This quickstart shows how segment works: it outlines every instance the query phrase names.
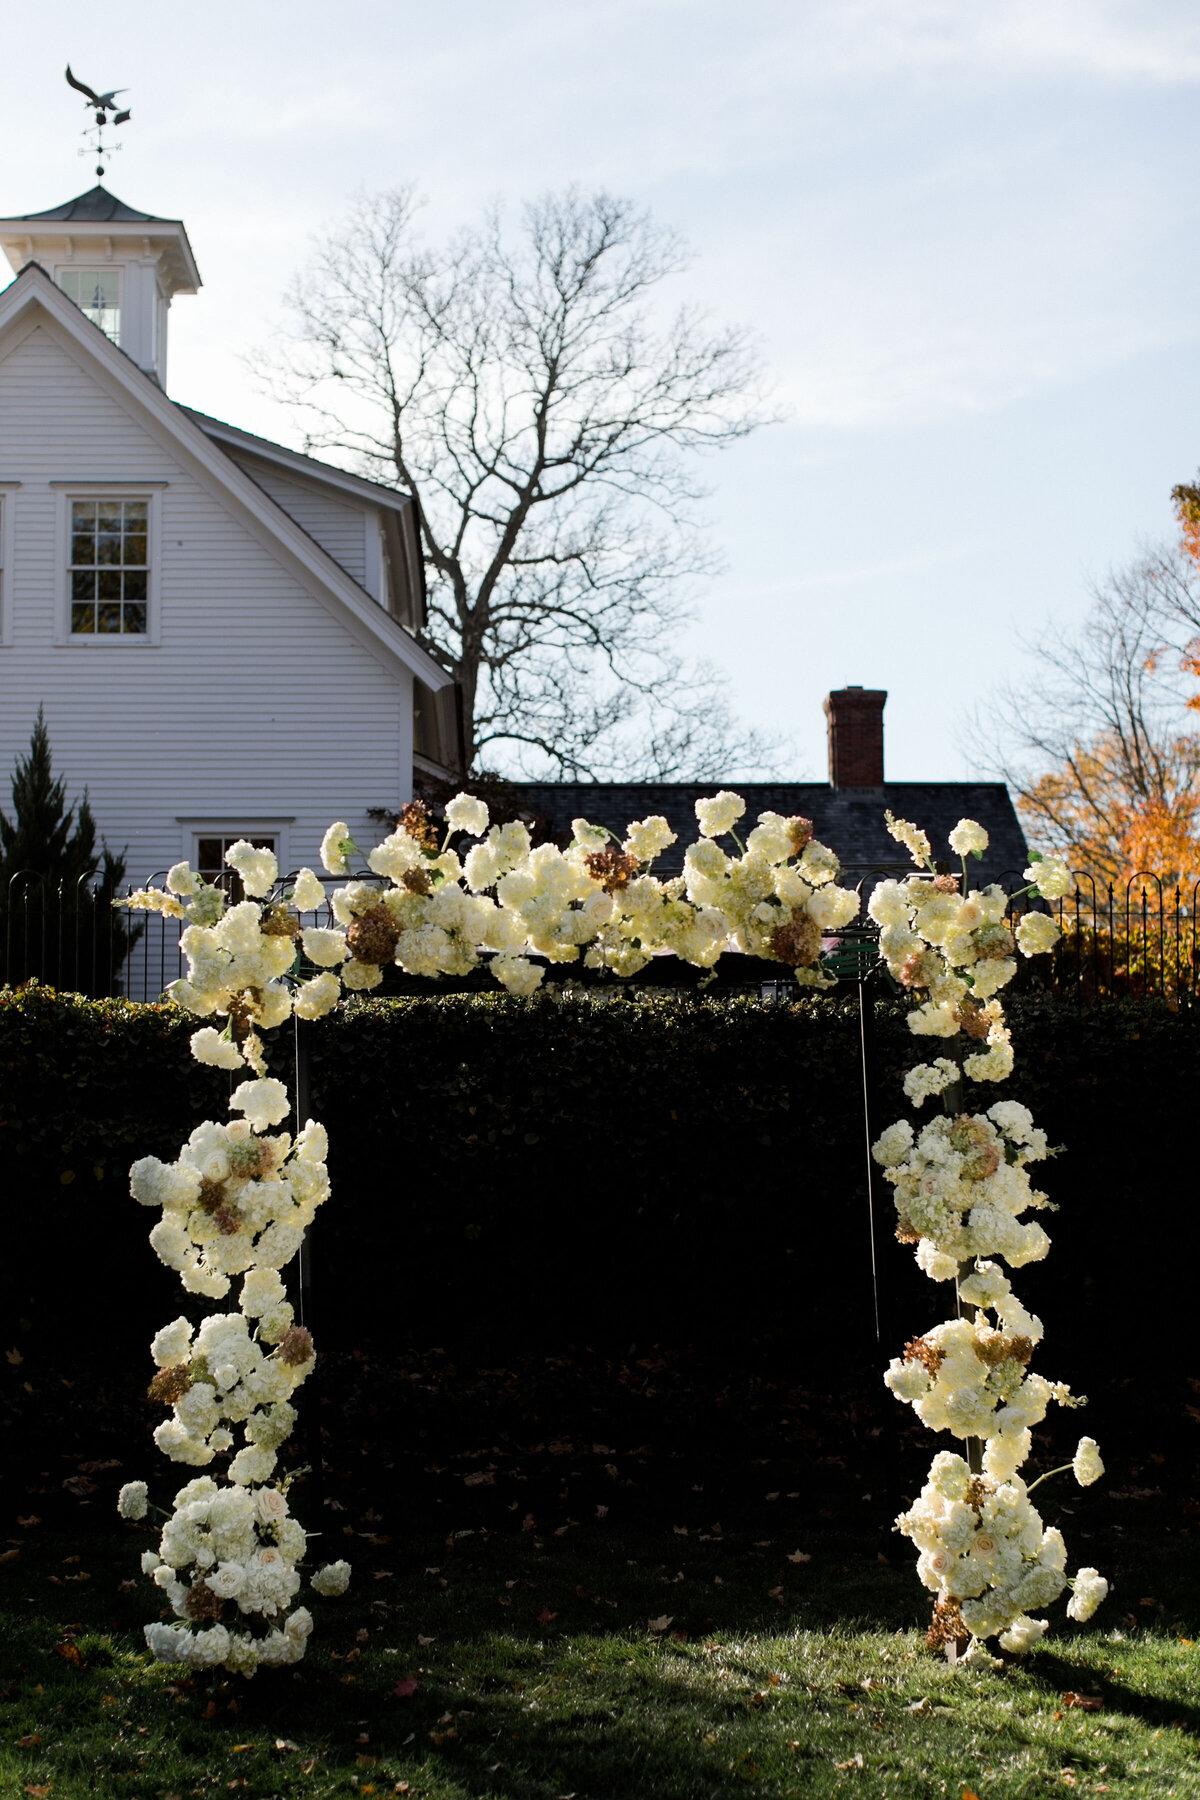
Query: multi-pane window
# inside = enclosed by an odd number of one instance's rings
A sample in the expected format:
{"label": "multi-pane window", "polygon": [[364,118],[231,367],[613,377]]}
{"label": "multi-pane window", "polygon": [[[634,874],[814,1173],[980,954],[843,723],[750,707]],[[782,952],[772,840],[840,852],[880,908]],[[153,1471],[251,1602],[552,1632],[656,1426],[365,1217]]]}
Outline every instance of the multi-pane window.
{"label": "multi-pane window", "polygon": [[59,271],[59,283],[62,289],[93,323],[97,324],[114,343],[120,343],[120,270],[115,268],[92,269],[68,268]]}
{"label": "multi-pane window", "polygon": [[[247,834],[235,832],[230,834],[199,836],[196,841],[196,860],[197,872],[210,882],[219,881],[226,889],[231,904],[239,903],[246,897],[239,874],[224,862],[226,852],[236,843],[243,840]],[[257,849],[278,850],[277,839],[272,835],[250,835],[248,841]]]}
{"label": "multi-pane window", "polygon": [[148,592],[148,501],[129,499],[84,499],[71,501],[70,584],[72,635],[146,635]]}

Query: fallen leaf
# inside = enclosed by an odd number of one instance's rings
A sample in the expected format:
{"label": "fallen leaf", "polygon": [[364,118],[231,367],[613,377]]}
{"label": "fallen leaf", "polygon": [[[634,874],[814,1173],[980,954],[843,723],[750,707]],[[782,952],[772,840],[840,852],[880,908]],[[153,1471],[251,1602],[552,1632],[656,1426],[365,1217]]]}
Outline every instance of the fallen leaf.
{"label": "fallen leaf", "polygon": [[651,1632],[658,1633],[665,1632],[673,1622],[673,1615],[663,1615],[657,1618],[648,1620],[648,1627]]}
{"label": "fallen leaf", "polygon": [[238,1753],[254,1749],[255,1746],[253,1742],[238,1743],[231,1746],[231,1753]]}
{"label": "fallen leaf", "polygon": [[35,1797],[35,1800],[42,1800],[51,1793],[53,1784],[49,1783],[40,1785],[36,1784],[25,1784],[24,1792]]}
{"label": "fallen leaf", "polygon": [[396,1697],[402,1698],[409,1697],[418,1691],[419,1684],[413,1676],[401,1679],[395,1686],[393,1692]]}
{"label": "fallen leaf", "polygon": [[598,1519],[602,1519],[607,1516],[609,1509],[606,1505],[598,1504],[596,1507],[595,1515]]}
{"label": "fallen leaf", "polygon": [[418,1634],[417,1642],[421,1647],[426,1647],[432,1644],[436,1640],[431,1636],[425,1636]]}
{"label": "fallen leaf", "polygon": [[23,1528],[29,1528],[37,1526],[41,1523],[40,1517],[35,1515],[24,1517],[18,1515],[17,1524]]}
{"label": "fallen leaf", "polygon": [[435,1746],[439,1746],[447,1740],[456,1738],[458,1734],[456,1727],[451,1727],[443,1732],[432,1731],[428,1734]]}
{"label": "fallen leaf", "polygon": [[77,1497],[86,1497],[99,1491],[98,1484],[83,1475],[78,1475],[65,1479],[62,1484],[63,1488]]}
{"label": "fallen leaf", "polygon": [[773,1502],[778,1500],[779,1496],[779,1491],[768,1493],[764,1496],[767,1502]]}
{"label": "fallen leaf", "polygon": [[15,1347],[5,1352],[6,1359],[12,1366],[20,1366],[24,1360],[22,1353]]}
{"label": "fallen leaf", "polygon": [[1060,1695],[1061,1706],[1065,1709],[1074,1709],[1092,1712],[1102,1710],[1103,1704],[1101,1696],[1093,1694],[1086,1695],[1072,1691],[1066,1691]]}
{"label": "fallen leaf", "polygon": [[121,1462],[117,1459],[106,1459],[106,1460],[83,1462],[78,1466],[78,1473],[85,1475],[90,1475],[121,1467]]}
{"label": "fallen leaf", "polygon": [[299,1747],[293,1742],[285,1738],[277,1738],[275,1741],[275,1749],[278,1751],[295,1751]]}
{"label": "fallen leaf", "polygon": [[863,1753],[859,1752],[853,1758],[834,1764],[835,1770],[844,1772],[854,1769],[862,1769],[864,1765]]}
{"label": "fallen leaf", "polygon": [[356,1767],[373,1767],[377,1765],[379,1759],[375,1756],[364,1753],[356,1754],[355,1763]]}
{"label": "fallen leaf", "polygon": [[545,1625],[550,1623],[558,1617],[557,1611],[552,1611],[547,1607],[543,1607],[536,1617],[538,1623]]}
{"label": "fallen leaf", "polygon": [[15,1741],[18,1747],[25,1749],[33,1748],[42,1742],[42,1734],[38,1733],[32,1733],[19,1737]]}
{"label": "fallen leaf", "polygon": [[811,1554],[797,1550],[788,1554],[786,1560],[790,1563],[799,1565],[809,1563],[813,1560]]}
{"label": "fallen leaf", "polygon": [[20,1555],[20,1548],[13,1548],[0,1553],[0,1563],[8,1563],[17,1560]]}
{"label": "fallen leaf", "polygon": [[768,1590],[769,1596],[781,1604],[783,1603],[785,1590],[781,1585]]}

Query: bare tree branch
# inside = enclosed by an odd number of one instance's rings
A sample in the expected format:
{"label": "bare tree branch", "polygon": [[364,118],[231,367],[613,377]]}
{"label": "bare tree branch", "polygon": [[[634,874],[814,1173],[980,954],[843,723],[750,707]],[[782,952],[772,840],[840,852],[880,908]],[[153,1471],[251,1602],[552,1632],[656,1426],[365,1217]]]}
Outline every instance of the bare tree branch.
{"label": "bare tree branch", "polygon": [[1055,847],[1102,880],[1117,882],[1146,869],[1176,880],[1200,874],[1200,734],[1190,727],[1186,673],[1188,649],[1200,633],[1200,586],[1195,571],[1170,551],[1151,550],[1094,589],[1091,615],[1075,633],[1050,632],[1029,647],[1036,664],[1031,679],[1007,685],[970,724],[965,747],[976,765],[1002,777],[1015,791],[1020,809],[1038,842]]}
{"label": "bare tree branch", "polygon": [[688,589],[713,567],[698,530],[696,458],[746,435],[767,418],[757,400],[758,365],[742,332],[714,330],[691,308],[664,317],[659,289],[687,260],[681,241],[622,199],[570,189],[532,202],[514,231],[498,209],[440,249],[427,248],[416,235],[413,191],[403,189],[358,201],[345,225],[322,239],[288,295],[294,334],[257,368],[272,392],[301,411],[308,449],[331,454],[416,500],[429,581],[427,644],[462,685],[469,766],[539,763],[577,775],[673,773],[701,777],[769,766],[773,745],[732,721],[714,670],[685,668],[675,649],[690,615]]}

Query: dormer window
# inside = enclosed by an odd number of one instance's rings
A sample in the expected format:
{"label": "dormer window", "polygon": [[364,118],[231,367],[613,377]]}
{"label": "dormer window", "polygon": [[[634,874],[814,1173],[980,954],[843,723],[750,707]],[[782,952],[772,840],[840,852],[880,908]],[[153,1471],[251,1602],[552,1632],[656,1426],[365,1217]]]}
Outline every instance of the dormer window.
{"label": "dormer window", "polygon": [[113,343],[120,344],[121,300],[121,272],[119,268],[72,268],[61,269],[58,275],[60,287],[91,321],[100,327]]}

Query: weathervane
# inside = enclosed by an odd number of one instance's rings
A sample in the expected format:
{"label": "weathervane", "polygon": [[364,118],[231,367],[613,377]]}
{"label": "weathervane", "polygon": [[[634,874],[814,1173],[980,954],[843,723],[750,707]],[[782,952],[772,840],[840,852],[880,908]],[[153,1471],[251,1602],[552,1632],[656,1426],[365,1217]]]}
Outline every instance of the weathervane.
{"label": "weathervane", "polygon": [[131,117],[130,109],[118,110],[117,95],[128,90],[121,88],[99,94],[85,83],[75,78],[68,64],[65,73],[66,82],[75,90],[85,96],[89,111],[94,111],[94,122],[84,129],[85,145],[77,154],[95,153],[99,159],[95,172],[98,178],[103,176],[105,160],[122,147],[119,143],[106,145],[102,136],[106,125],[120,125]]}

